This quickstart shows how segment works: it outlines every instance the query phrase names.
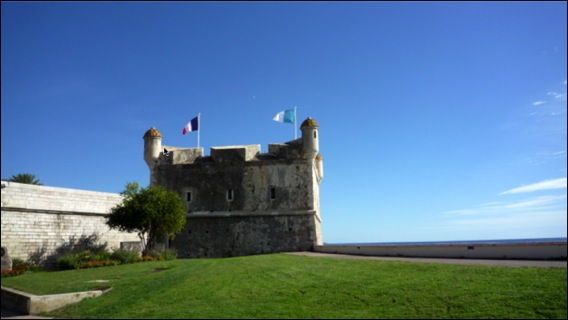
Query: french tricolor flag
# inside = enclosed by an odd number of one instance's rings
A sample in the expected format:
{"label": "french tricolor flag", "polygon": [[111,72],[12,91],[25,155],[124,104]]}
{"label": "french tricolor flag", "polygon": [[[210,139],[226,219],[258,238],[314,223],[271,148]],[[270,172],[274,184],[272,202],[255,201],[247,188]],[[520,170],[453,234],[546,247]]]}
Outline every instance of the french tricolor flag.
{"label": "french tricolor flag", "polygon": [[182,134],[184,135],[188,132],[195,131],[199,130],[199,122],[198,117],[194,117],[183,129]]}

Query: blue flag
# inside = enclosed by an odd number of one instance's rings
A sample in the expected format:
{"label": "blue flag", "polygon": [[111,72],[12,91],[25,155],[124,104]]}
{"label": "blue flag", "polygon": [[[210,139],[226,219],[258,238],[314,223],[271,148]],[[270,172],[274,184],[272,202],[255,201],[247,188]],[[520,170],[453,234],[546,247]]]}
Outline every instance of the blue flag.
{"label": "blue flag", "polygon": [[295,123],[295,109],[287,109],[289,110],[282,111],[277,114],[276,115],[273,119],[274,120],[278,122],[285,123]]}

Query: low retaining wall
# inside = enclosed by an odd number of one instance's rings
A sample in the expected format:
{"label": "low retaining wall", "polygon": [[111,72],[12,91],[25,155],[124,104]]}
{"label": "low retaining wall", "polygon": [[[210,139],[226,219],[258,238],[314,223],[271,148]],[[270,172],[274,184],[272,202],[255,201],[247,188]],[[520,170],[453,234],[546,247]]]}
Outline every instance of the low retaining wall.
{"label": "low retaining wall", "polygon": [[43,312],[49,312],[63,307],[70,304],[78,302],[86,298],[93,298],[99,296],[106,291],[98,290],[70,293],[40,296],[27,293],[17,290],[9,288],[1,287],[1,304],[3,308],[20,312],[27,315],[36,315]]}
{"label": "low retaining wall", "polygon": [[463,258],[486,259],[516,259],[539,260],[565,260],[567,257],[567,242],[540,242],[538,243],[507,243],[435,244],[405,245],[332,245],[314,246],[314,252],[377,256],[419,257],[432,258]]}

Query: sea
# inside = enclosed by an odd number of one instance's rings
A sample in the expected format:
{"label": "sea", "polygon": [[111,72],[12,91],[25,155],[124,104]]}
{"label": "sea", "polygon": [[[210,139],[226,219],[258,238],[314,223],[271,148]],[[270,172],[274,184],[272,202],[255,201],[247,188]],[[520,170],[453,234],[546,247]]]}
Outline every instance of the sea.
{"label": "sea", "polygon": [[517,239],[486,240],[471,240],[449,241],[440,241],[418,242],[386,242],[364,243],[324,243],[324,245],[332,245],[355,246],[379,246],[398,245],[396,246],[405,245],[426,245],[449,244],[494,244],[517,243],[530,243],[567,242],[567,237],[560,237],[558,238],[539,238]]}

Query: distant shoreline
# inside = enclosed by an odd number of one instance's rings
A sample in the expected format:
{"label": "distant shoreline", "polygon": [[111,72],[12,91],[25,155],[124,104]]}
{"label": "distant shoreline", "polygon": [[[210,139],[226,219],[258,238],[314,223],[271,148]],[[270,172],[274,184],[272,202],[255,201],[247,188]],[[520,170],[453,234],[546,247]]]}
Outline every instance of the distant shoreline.
{"label": "distant shoreline", "polygon": [[517,239],[486,240],[470,240],[448,241],[438,241],[416,242],[379,242],[357,243],[324,243],[324,245],[333,246],[402,246],[406,245],[410,246],[423,245],[440,245],[463,244],[498,244],[517,243],[515,244],[524,243],[541,243],[562,242],[567,243],[568,238],[564,237],[559,237],[555,238],[539,238]]}

